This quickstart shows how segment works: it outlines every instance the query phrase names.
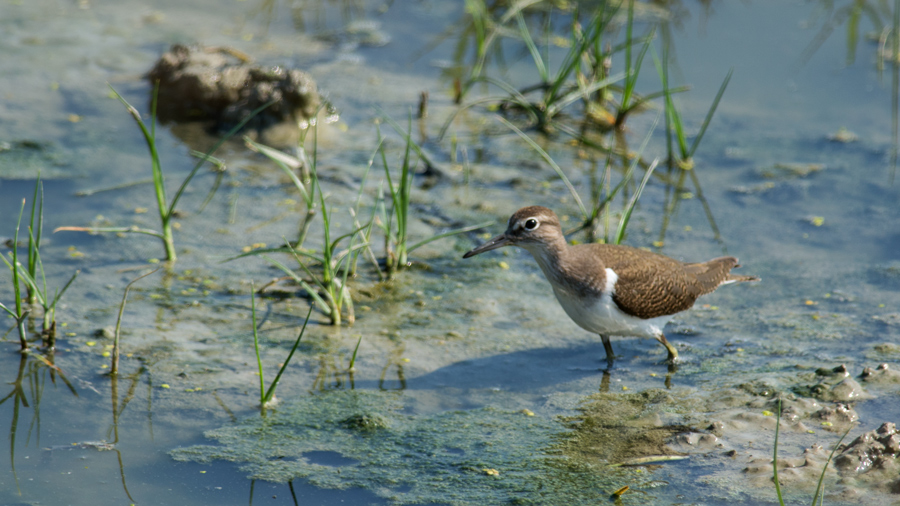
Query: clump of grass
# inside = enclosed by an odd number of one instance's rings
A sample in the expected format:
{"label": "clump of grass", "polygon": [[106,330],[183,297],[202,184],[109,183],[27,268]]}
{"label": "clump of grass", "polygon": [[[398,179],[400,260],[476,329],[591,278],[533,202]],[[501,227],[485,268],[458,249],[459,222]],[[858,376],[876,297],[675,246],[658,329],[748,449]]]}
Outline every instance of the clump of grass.
{"label": "clump of grass", "polygon": [[89,227],[69,226],[57,228],[54,232],[63,231],[79,231],[93,233],[136,233],[148,235],[158,238],[163,244],[166,262],[174,263],[177,259],[173,230],[173,225],[177,205],[186,188],[205,162],[213,160],[212,154],[255,116],[271,104],[267,104],[255,110],[225,135],[206,153],[198,157],[200,159],[182,182],[171,199],[167,196],[165,176],[162,170],[156,138],[156,119],[158,86],[154,87],[151,102],[151,116],[149,126],[144,121],[139,111],[129,103],[110,85],[111,92],[126,108],[139,127],[150,154],[153,187],[160,221],[160,230],[146,229],[135,226],[129,227]]}
{"label": "clump of grass", "polygon": [[391,174],[391,167],[388,161],[380,126],[377,127],[379,151],[388,189],[390,196],[391,210],[389,214],[383,203],[385,199],[381,198],[381,219],[376,222],[384,235],[384,255],[386,270],[389,278],[399,270],[408,266],[408,255],[410,251],[408,243],[408,233],[409,215],[414,173],[418,160],[412,162],[411,157],[413,143],[410,136],[411,128],[411,115],[406,132],[398,131],[405,138],[405,147],[396,184]]}
{"label": "clump of grass", "polygon": [[260,407],[263,411],[268,408],[273,407],[277,400],[275,397],[275,393],[278,383],[287,367],[299,344],[307,327],[313,308],[311,306],[298,336],[291,350],[281,366],[272,383],[267,389],[265,384],[263,367],[260,352],[255,300],[255,293],[251,289],[251,314],[253,330],[254,347],[258,366],[260,393]]}
{"label": "clump of grass", "polygon": [[63,287],[51,294],[48,290],[44,268],[40,255],[40,244],[42,236],[43,222],[43,185],[39,174],[36,183],[30,214],[29,237],[27,248],[28,255],[27,268],[16,261],[10,262],[3,258],[7,266],[11,269],[14,264],[18,272],[18,279],[25,283],[28,303],[34,306],[39,306],[42,310],[42,338],[45,347],[51,348],[55,345],[56,331],[56,307],[60,299],[76,278],[81,271],[76,271]]}
{"label": "clump of grass", "polygon": [[[477,58],[469,79],[461,88],[459,101],[476,83],[483,82],[500,88],[507,96],[491,96],[478,99],[465,104],[448,119],[441,131],[442,137],[457,114],[467,108],[484,103],[501,104],[503,108],[520,110],[527,115],[532,126],[543,132],[549,132],[558,127],[568,130],[554,120],[568,106],[580,100],[585,103],[585,110],[600,111],[603,102],[611,95],[608,89],[612,84],[627,78],[625,73],[610,75],[607,63],[609,55],[601,49],[602,39],[621,4],[609,5],[605,3],[594,11],[583,27],[579,22],[578,13],[573,14],[569,48],[559,65],[556,73],[551,75],[549,64],[535,42],[522,14],[523,10],[534,2],[515,2],[497,22],[493,22],[483,7],[467,9],[481,29],[476,31],[478,42]],[[517,33],[530,53],[539,77],[538,84],[518,88],[509,83],[483,74],[484,61],[489,47],[501,33]],[[484,35],[487,25],[492,28],[490,35]],[[514,19],[516,23],[516,28],[508,26]]]}
{"label": "clump of grass", "polygon": [[[347,283],[355,260],[361,249],[366,247],[368,243],[358,242],[358,228],[332,239],[333,213],[326,205],[324,193],[319,183],[316,169],[317,159],[317,141],[314,136],[312,153],[306,161],[310,176],[309,184],[303,184],[284,161],[277,162],[291,177],[294,183],[308,201],[308,209],[312,209],[316,204],[320,210],[323,223],[323,243],[321,251],[311,251],[285,240],[284,247],[258,249],[233,258],[239,258],[251,255],[259,255],[281,270],[303,288],[318,307],[329,317],[333,325],[340,325],[346,312],[346,320],[352,324],[355,320],[352,298]],[[266,254],[275,253],[289,253],[306,277]],[[341,245],[345,241],[350,241],[347,249],[342,249]],[[282,157],[276,155],[269,157],[277,160]],[[321,268],[313,272],[315,266]]]}
{"label": "clump of grass", "polygon": [[[384,246],[385,264],[388,277],[392,277],[399,271],[409,266],[409,253],[433,241],[482,228],[491,224],[490,222],[450,230],[410,244],[408,233],[410,220],[411,196],[415,171],[419,158],[430,164],[430,162],[419,146],[411,139],[412,123],[412,116],[409,117],[406,130],[385,114],[384,119],[403,139],[405,144],[398,174],[393,175],[388,159],[380,127],[377,126],[379,152],[383,166],[391,204],[389,213],[384,203],[384,197],[379,207],[380,215],[375,223],[384,233]],[[412,161],[413,151],[419,157]]]}
{"label": "clump of grass", "polygon": [[[378,126],[378,142],[365,170],[355,204],[350,210],[353,225],[350,232],[334,237],[335,213],[326,205],[326,196],[318,178],[317,167],[318,150],[316,136],[314,132],[311,152],[307,153],[304,135],[298,148],[298,156],[293,156],[247,139],[248,146],[269,158],[286,173],[303,198],[307,211],[298,241],[294,243],[285,240],[282,247],[256,249],[233,258],[255,255],[261,256],[302,287],[319,309],[329,317],[333,325],[340,325],[344,320],[352,324],[355,320],[352,294],[348,286],[348,279],[356,274],[359,255],[365,251],[374,266],[380,280],[386,279],[409,265],[409,254],[416,249],[438,239],[484,227],[491,223],[459,228],[435,235],[411,244],[408,235],[414,174],[419,158],[428,162],[427,157],[412,140],[410,132],[412,117],[406,131],[388,117],[387,122],[404,138],[405,146],[399,174],[392,171],[385,148],[384,139]],[[385,198],[383,186],[372,207],[372,216],[366,220],[360,221],[360,211],[365,184],[372,166],[379,156],[383,167],[389,198]],[[302,247],[312,219],[321,215],[323,236],[321,250],[312,250]],[[384,233],[384,273],[371,247],[371,236],[376,226]],[[287,253],[295,260],[300,272],[269,256],[272,253]],[[302,181],[295,171],[304,166],[309,176],[306,181]]]}
{"label": "clump of grass", "polygon": [[[490,222],[454,229],[411,243],[408,232],[411,216],[411,197],[416,166],[420,160],[430,163],[426,155],[411,138],[411,116],[406,130],[384,114],[385,121],[403,138],[405,143],[399,171],[392,170],[388,157],[380,126],[376,126],[378,137],[377,145],[369,160],[361,182],[355,206],[350,209],[354,227],[351,232],[332,239],[332,221],[335,216],[325,204],[325,195],[318,180],[316,168],[317,148],[314,139],[312,153],[308,155],[302,143],[298,149],[299,156],[295,157],[247,139],[247,144],[277,164],[290,178],[306,203],[307,214],[304,218],[299,242],[276,248],[255,250],[240,256],[259,255],[275,252],[290,253],[308,278],[301,278],[295,271],[268,257],[266,259],[284,271],[307,291],[319,307],[330,316],[333,324],[340,324],[342,308],[349,308],[349,322],[353,321],[352,298],[346,286],[347,277],[355,275],[359,253],[365,251],[374,266],[380,280],[391,277],[410,265],[409,253],[433,241],[488,226]],[[360,221],[360,210],[366,181],[375,160],[379,158],[384,170],[385,182],[388,189],[386,197],[383,185],[373,204],[371,218]],[[323,222],[324,241],[321,251],[310,251],[300,247],[313,217],[318,215],[316,209],[320,210]],[[372,232],[376,227],[383,233],[384,257],[380,265],[371,247]],[[296,175],[298,167],[308,167],[309,178],[305,183]],[[321,275],[314,274],[305,260],[311,260],[322,267]],[[350,241],[345,249],[339,248],[341,241]]]}
{"label": "clump of grass", "polygon": [[[0,257],[12,274],[12,282],[15,300],[14,310],[0,303],[0,307],[15,320],[19,335],[21,350],[27,349],[27,334],[24,323],[36,305],[42,309],[42,339],[45,347],[51,348],[55,345],[56,329],[56,305],[78,275],[79,271],[75,272],[65,285],[51,294],[48,290],[43,264],[40,255],[40,245],[43,223],[43,186],[39,174],[35,184],[34,197],[32,203],[28,230],[29,238],[27,245],[27,261],[25,265],[20,262],[18,252],[18,239],[26,201],[23,199],[18,219],[11,253],[8,258],[2,254]],[[26,293],[23,298],[22,291],[23,287]]]}
{"label": "clump of grass", "polygon": [[[355,315],[352,298],[347,282],[353,262],[364,244],[353,244],[359,230],[355,230],[331,240],[331,214],[324,205],[324,198],[319,187],[320,202],[322,206],[323,230],[324,236],[323,249],[319,252],[311,252],[295,248],[286,241],[284,250],[290,253],[300,267],[316,287],[283,264],[267,256],[263,255],[266,260],[282,270],[303,288],[329,317],[333,325],[341,325],[343,316],[346,311],[346,321],[351,324],[355,322]],[[321,273],[317,276],[301,257],[311,259],[321,267]],[[349,247],[344,250],[339,250],[339,244],[349,238]],[[319,294],[320,289],[324,296]]]}

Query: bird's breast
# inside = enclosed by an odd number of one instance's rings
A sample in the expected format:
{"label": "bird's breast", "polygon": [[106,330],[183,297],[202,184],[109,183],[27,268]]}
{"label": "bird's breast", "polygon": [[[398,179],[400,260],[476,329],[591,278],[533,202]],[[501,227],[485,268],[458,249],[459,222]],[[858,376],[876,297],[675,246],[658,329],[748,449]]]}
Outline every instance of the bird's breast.
{"label": "bird's breast", "polygon": [[613,300],[614,288],[618,277],[612,269],[606,268],[606,285],[603,290],[590,295],[560,285],[554,284],[553,288],[556,298],[569,317],[582,328],[588,331],[604,335],[629,336],[653,338],[662,333],[664,326],[672,316],[666,316],[648,319],[643,319],[631,316],[621,311]]}

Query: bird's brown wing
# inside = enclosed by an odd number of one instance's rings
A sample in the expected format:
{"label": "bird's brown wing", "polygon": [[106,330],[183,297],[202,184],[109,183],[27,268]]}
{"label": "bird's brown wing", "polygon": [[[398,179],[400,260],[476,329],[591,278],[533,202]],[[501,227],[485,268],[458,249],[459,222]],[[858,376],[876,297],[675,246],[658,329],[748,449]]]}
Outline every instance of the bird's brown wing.
{"label": "bird's brown wing", "polygon": [[738,264],[734,257],[722,257],[705,262],[688,264],[654,253],[632,248],[625,249],[608,247],[603,252],[608,267],[613,269],[618,276],[613,299],[619,308],[627,314],[645,319],[674,314],[690,308],[699,296],[711,292],[728,278],[730,270]]}
{"label": "bird's brown wing", "polygon": [[678,270],[674,272],[664,268],[667,262],[653,262],[640,265],[629,264],[612,269],[619,275],[615,288],[613,299],[619,308],[627,314],[645,319],[674,314],[690,308],[702,293],[697,283],[686,272]]}

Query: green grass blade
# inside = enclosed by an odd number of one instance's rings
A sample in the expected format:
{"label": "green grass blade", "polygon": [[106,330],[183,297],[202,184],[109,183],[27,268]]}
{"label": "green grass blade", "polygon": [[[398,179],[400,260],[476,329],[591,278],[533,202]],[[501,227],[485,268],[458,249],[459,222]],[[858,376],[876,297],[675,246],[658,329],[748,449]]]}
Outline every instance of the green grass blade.
{"label": "green grass blade", "polygon": [[[366,228],[366,225],[361,225],[351,231],[340,236],[333,241],[331,248],[333,252],[336,249],[338,244],[342,241],[347,238],[355,235],[359,232]],[[358,247],[363,247],[363,244]],[[350,249],[355,249],[351,247]]]}
{"label": "green grass blade", "polygon": [[684,129],[679,115],[674,103],[669,85],[668,70],[668,50],[665,49],[661,60],[653,53],[655,65],[662,84],[665,99],[664,104],[666,115],[666,128],[667,150],[670,161],[675,159],[672,147],[673,133],[678,145],[680,152],[680,159],[688,159],[688,150],[685,138]]}
{"label": "green grass blade", "polygon": [[654,48],[651,47],[651,53],[656,70],[662,85],[662,95],[664,98],[665,122],[665,128],[666,150],[669,163],[674,160],[673,152],[672,133],[672,124],[668,112],[668,108],[665,104],[667,104],[669,99],[670,91],[668,84],[667,74],[663,69],[661,61]]}
{"label": "green grass blade", "polygon": [[169,216],[167,210],[167,200],[164,176],[161,169],[161,165],[155,139],[155,115],[158,93],[158,84],[154,85],[151,102],[151,116],[152,120],[151,129],[148,129],[140,114],[137,109],[133,106],[108,83],[109,88],[118,100],[124,105],[139,127],[141,131],[151,156],[151,167],[155,194],[157,199],[159,212],[161,219],[164,223],[168,221]]}
{"label": "green grass blade", "polygon": [[294,172],[303,164],[300,160],[278,150],[256,142],[245,135],[244,140],[249,148],[262,154],[276,164],[291,180],[300,193],[307,205],[313,205],[312,197],[304,184]]}
{"label": "green grass blade", "polygon": [[819,502],[820,506],[823,504],[824,498],[824,486],[823,484],[826,471],[829,464],[833,459],[835,453],[852,428],[852,424],[845,432],[831,451],[820,475],[814,497],[812,502],[812,506],[816,506],[816,503]]}
{"label": "green grass blade", "polygon": [[689,158],[689,150],[687,146],[686,137],[684,126],[676,106],[670,94],[667,93],[665,105],[667,114],[673,127],[678,145],[681,159],[686,160]]}
{"label": "green grass blade", "polygon": [[560,97],[554,102],[547,107],[547,116],[552,117],[565,107],[573,102],[598,90],[608,86],[612,83],[625,79],[627,74],[619,73],[591,84],[583,89],[579,88]]}
{"label": "green grass blade", "polygon": [[219,188],[224,175],[227,170],[227,165],[225,161],[213,156],[195,150],[191,150],[190,155],[209,163],[215,167],[216,178],[207,195],[201,204],[198,209],[198,213],[202,213],[206,207],[212,200]]}
{"label": "green grass blade", "polygon": [[372,231],[375,225],[377,208],[377,202],[374,202],[372,209],[372,213],[370,218],[366,225],[360,225],[358,218],[358,214],[354,213],[354,223],[357,227],[361,227],[361,230],[364,242],[364,247],[366,251],[368,260],[370,261],[377,274],[380,281],[385,281],[385,276],[381,269],[376,256],[370,244]]}
{"label": "green grass blade", "polygon": [[412,178],[415,172],[411,170],[410,158],[412,141],[410,133],[412,129],[411,125],[412,121],[411,111],[408,116],[408,126],[405,134],[400,134],[405,136],[405,148],[403,160],[401,168],[400,186],[398,191],[400,199],[400,207],[394,210],[397,221],[398,248],[401,259],[399,261],[401,265],[406,263],[406,248],[408,217],[412,184]]}
{"label": "green grass blade", "polygon": [[397,191],[394,187],[390,173],[389,165],[385,149],[383,144],[384,140],[379,125],[376,123],[376,128],[378,143],[381,147],[380,151],[382,164],[385,171],[385,176],[388,188],[391,195],[392,204],[397,207],[398,201]]}
{"label": "green grass blade", "polygon": [[17,319],[21,318],[23,312],[21,290],[18,265],[18,245],[19,229],[25,206],[25,200],[23,198],[13,240],[12,255],[12,264],[10,268],[12,272],[14,296],[16,309]]}
{"label": "green grass blade", "polygon": [[355,237],[355,231],[350,241],[350,246],[346,253],[338,257],[334,272],[339,273],[343,272],[338,289],[336,299],[336,304],[339,310],[344,305],[345,297],[352,314],[352,300],[347,287],[347,282],[353,261],[358,255],[359,250],[366,245],[358,245],[354,246],[353,241]]}
{"label": "green grass blade", "polygon": [[308,313],[300,332],[290,352],[278,372],[275,378],[264,395],[264,401],[263,403],[271,401],[278,383],[296,350],[297,349],[307,327],[313,309],[311,305]]}
{"label": "green grass blade", "polygon": [[540,77],[541,81],[545,83],[549,81],[549,74],[542,58],[540,52],[535,43],[525,22],[525,21],[521,11],[515,15],[519,30],[519,33],[531,55]]}
{"label": "green grass blade", "polygon": [[698,133],[694,140],[688,153],[688,158],[692,157],[699,145],[701,141],[725,91],[729,83],[733,73],[733,67],[729,71],[720,87],[714,100],[710,107]]}
{"label": "green grass blade", "polygon": [[477,57],[476,63],[473,67],[472,74],[476,75],[480,73],[484,63],[484,56],[486,53],[488,42],[487,26],[488,14],[483,0],[465,0],[465,12],[471,16],[472,20],[472,25],[476,45],[475,50]]}
{"label": "green grass blade", "polygon": [[614,242],[614,244],[621,244],[621,242],[624,238],[626,228],[631,216],[632,212],[640,197],[644,188],[652,174],[658,163],[658,159],[655,159],[648,168],[637,190],[630,201],[624,212],[619,224]]}
{"label": "green grass blade", "polygon": [[587,219],[589,215],[580,197],[574,187],[560,167],[556,163],[545,150],[542,149],[536,142],[507,120],[499,116],[495,116],[495,119],[506,125],[530,145],[554,170],[563,181],[578,206],[583,218]]}
{"label": "green grass blade", "polygon": [[[621,103],[623,109],[629,109],[629,103],[633,95],[644,59],[650,47],[655,35],[655,29],[651,29],[650,33],[648,34],[636,60],[633,67],[630,66],[626,68],[626,73],[627,77],[622,94]],[[625,47],[630,48],[630,44]],[[630,59],[625,60],[630,62]]]}
{"label": "green grass blade", "polygon": [[[297,275],[295,272],[276,260],[263,255],[263,258],[283,271],[304,289],[316,303],[320,305],[320,307],[326,315],[330,314],[331,309],[327,302],[325,301],[311,285]],[[303,264],[300,264],[301,266],[324,291],[326,289],[321,284]]]}
{"label": "green grass blade", "polygon": [[54,233],[61,231],[75,231],[92,233],[138,233],[164,239],[164,235],[162,233],[149,229],[143,229],[136,226],[124,227],[90,227],[68,226],[64,226],[62,227],[57,227],[54,231]]}
{"label": "green grass blade", "polygon": [[63,287],[62,289],[58,291],[54,297],[50,306],[50,309],[55,310],[56,305],[63,295],[75,280],[80,273],[80,270],[76,270],[76,271],[73,275]]}
{"label": "green grass blade", "polygon": [[255,290],[251,283],[251,319],[254,343],[254,347],[258,366],[259,381],[260,387],[260,403],[265,405],[266,399],[265,385],[264,378],[264,373],[260,354],[257,321],[255,299]]}
{"label": "green grass blade", "polygon": [[422,240],[414,244],[408,248],[408,252],[411,252],[431,242],[451,236],[480,229],[494,224],[494,221],[488,221],[483,223],[451,230]]}
{"label": "green grass blade", "polygon": [[276,102],[273,100],[253,110],[250,114],[231,129],[209,150],[203,156],[184,179],[175,194],[167,210],[167,215],[171,215],[176,208],[177,204],[190,182],[205,162],[205,159],[212,156],[222,145],[230,139],[250,121],[264,110]]}
{"label": "green grass blade", "polygon": [[142,275],[134,279],[126,285],[118,310],[117,319],[114,331],[114,341],[111,360],[110,374],[117,375],[119,362],[121,327],[128,294],[132,286],[141,280],[157,272],[162,267],[158,267],[152,271]]}
{"label": "green grass blade", "polygon": [[642,105],[658,98],[663,97],[668,93],[673,94],[686,92],[691,90],[691,86],[687,85],[669,89],[668,91],[661,91],[649,93],[639,97],[627,107],[623,107],[623,111],[627,113],[636,108],[642,106]]}
{"label": "green grass blade", "polygon": [[846,22],[847,26],[846,42],[847,46],[846,65],[849,66],[854,63],[859,36],[859,26],[861,15],[860,2],[854,2],[853,6],[850,10],[849,17]]}
{"label": "green grass blade", "polygon": [[18,318],[17,317],[16,313],[12,310],[10,309],[2,303],[0,303],[0,309],[2,309],[8,313],[11,317],[16,318]]}
{"label": "green grass blade", "polygon": [[[659,121],[662,112],[658,113],[650,127],[647,134],[638,149],[635,153],[632,162],[624,175],[617,185],[612,190],[607,193],[606,197],[595,206],[591,217],[594,218],[598,215],[600,209],[612,201],[621,190],[631,179],[632,175],[636,169]],[[608,156],[607,161],[607,169],[609,171],[610,163]]]}
{"label": "green grass blade", "polygon": [[[473,77],[479,76],[484,66],[488,50],[499,33],[499,29],[495,29],[488,33],[483,27],[483,35],[479,37],[478,57],[471,73]],[[544,0],[521,0],[512,4],[503,15],[496,23],[497,26],[503,26],[519,12],[532,5],[542,2]],[[485,12],[473,11],[469,11],[478,14],[477,21],[485,27],[489,24],[484,21],[491,21]],[[483,1],[470,0],[466,2],[467,10],[469,6],[476,7],[480,6],[483,11],[484,7]]]}
{"label": "green grass blade", "polygon": [[384,110],[376,106],[376,109],[384,120],[407,142],[410,142],[410,145],[419,157],[421,159],[428,165],[433,166],[437,166],[417,144],[411,140],[411,133],[407,132],[404,132],[400,125],[384,112]]}
{"label": "green grass blade", "polygon": [[203,161],[203,162],[207,162],[214,166],[216,171],[222,172],[227,170],[227,165],[225,161],[221,159],[206,153],[192,149],[189,154],[191,156]]}
{"label": "green grass blade", "polygon": [[621,7],[621,1],[608,11],[608,15],[604,16],[606,8],[598,8],[594,15],[589,21],[586,30],[579,36],[573,29],[573,42],[548,90],[545,95],[545,104],[550,105],[556,102],[560,90],[580,64],[582,56],[588,51],[590,47],[595,45],[604,32],[606,27]]}
{"label": "green grass blade", "polygon": [[280,246],[282,247],[263,248],[252,250],[221,261],[223,263],[250,256],[261,256],[267,253],[293,253],[315,261],[319,263],[324,263],[324,259],[320,256],[306,251],[296,249],[289,246]]}
{"label": "green grass blade", "polygon": [[[44,279],[43,288],[38,285],[38,280],[30,273],[31,268],[17,263],[16,267],[19,271],[19,276],[24,282],[28,290],[41,306],[47,308],[46,299],[46,281]],[[33,251],[29,251],[29,262],[31,262],[32,255],[34,255],[35,275],[37,274],[38,267],[40,266],[41,273],[43,276],[43,271],[38,248]],[[34,242],[34,238],[31,227],[29,227],[29,246]]]}
{"label": "green grass blade", "polygon": [[[626,0],[628,3],[625,40],[625,71],[627,75],[632,75],[632,59],[631,51],[633,35],[634,13],[634,0]],[[628,94],[623,93],[622,100],[623,105],[627,104]]]}
{"label": "green grass blade", "polygon": [[[37,264],[37,251],[40,247],[42,235],[43,211],[43,187],[39,170],[36,181],[30,215],[29,240],[28,249],[29,253],[28,264],[28,270],[32,277],[36,277],[38,265]],[[37,224],[35,224],[35,213],[37,209]],[[46,292],[46,283],[44,279],[44,288]]]}
{"label": "green grass blade", "polygon": [[355,363],[360,345],[361,344],[362,336],[360,336],[357,344],[351,357],[351,359],[349,365],[348,370],[352,371],[354,368]]}
{"label": "green grass blade", "polygon": [[777,459],[778,442],[780,430],[780,421],[782,413],[782,404],[781,399],[778,399],[778,404],[775,435],[773,454],[773,477],[776,493],[780,506],[785,506],[778,478]]}
{"label": "green grass blade", "polygon": [[383,144],[383,139],[380,139],[372,153],[367,162],[366,168],[361,178],[354,209],[358,213],[364,192],[366,183],[371,169],[374,165],[375,160]]}

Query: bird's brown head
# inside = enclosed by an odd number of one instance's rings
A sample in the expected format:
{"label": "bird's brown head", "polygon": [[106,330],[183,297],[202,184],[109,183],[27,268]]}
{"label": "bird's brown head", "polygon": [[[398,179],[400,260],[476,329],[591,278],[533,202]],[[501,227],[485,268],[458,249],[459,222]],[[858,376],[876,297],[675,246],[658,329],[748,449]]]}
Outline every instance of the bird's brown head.
{"label": "bird's brown head", "polygon": [[530,206],[518,210],[509,218],[508,227],[505,232],[496,236],[479,246],[466,253],[462,258],[467,258],[491,250],[510,245],[518,246],[529,250],[531,246],[551,244],[561,239],[564,241],[559,220],[555,213],[550,209],[539,206]]}

